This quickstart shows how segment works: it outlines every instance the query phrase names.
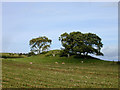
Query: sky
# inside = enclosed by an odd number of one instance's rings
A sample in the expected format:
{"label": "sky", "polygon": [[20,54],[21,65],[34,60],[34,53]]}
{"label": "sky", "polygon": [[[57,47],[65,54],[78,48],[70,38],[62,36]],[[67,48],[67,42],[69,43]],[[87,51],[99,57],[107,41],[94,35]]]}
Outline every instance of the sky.
{"label": "sky", "polygon": [[106,60],[118,60],[118,3],[116,2],[3,2],[2,7],[2,51],[0,52],[5,52],[20,53],[20,52],[24,53],[28,53],[30,50],[29,42],[32,38],[36,38],[40,36],[46,36],[50,39],[52,39],[52,43],[50,49],[51,50],[55,49],[59,49],[62,47],[59,38],[60,35],[65,32],[69,33],[75,31],[79,31],[83,33],[88,33],[88,32],[97,34],[102,40],[103,46],[102,50],[101,50],[104,54],[104,56],[97,57]]}

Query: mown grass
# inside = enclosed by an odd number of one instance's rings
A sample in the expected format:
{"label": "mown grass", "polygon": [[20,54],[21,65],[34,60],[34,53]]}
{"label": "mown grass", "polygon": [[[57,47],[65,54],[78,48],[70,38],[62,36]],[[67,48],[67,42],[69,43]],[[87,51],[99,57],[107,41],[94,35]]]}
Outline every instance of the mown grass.
{"label": "mown grass", "polygon": [[[43,55],[37,55],[39,56],[35,56],[23,58],[14,58],[2,59],[2,79],[3,79],[2,83],[2,87],[5,88],[118,88],[118,65],[115,63],[101,60],[95,59],[87,59],[77,58],[69,57],[71,58],[63,57],[46,57]],[[62,64],[63,61],[66,64]],[[54,63],[57,62],[58,62],[58,64]],[[83,63],[80,62],[83,61]],[[32,62],[32,64],[29,63]]]}

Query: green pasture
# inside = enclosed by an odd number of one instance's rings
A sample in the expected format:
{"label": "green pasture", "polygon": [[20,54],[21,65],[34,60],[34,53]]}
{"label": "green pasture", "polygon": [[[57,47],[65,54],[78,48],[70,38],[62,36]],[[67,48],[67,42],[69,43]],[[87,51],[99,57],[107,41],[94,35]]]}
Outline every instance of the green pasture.
{"label": "green pasture", "polygon": [[2,59],[2,87],[5,88],[118,88],[118,64],[115,62],[106,61],[97,59],[89,58],[90,59],[86,58],[63,57],[55,56],[56,57],[50,56],[41,55],[38,55],[29,57],[21,58],[10,58]]}

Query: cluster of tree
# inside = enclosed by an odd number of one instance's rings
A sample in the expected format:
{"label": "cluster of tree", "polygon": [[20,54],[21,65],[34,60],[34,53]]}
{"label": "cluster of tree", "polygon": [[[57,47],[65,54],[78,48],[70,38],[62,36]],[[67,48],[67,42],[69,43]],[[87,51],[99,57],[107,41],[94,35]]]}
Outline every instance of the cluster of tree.
{"label": "cluster of tree", "polygon": [[21,53],[2,53],[1,56],[1,58],[22,58],[27,56],[25,55],[24,55]]}
{"label": "cluster of tree", "polygon": [[101,53],[100,51],[103,46],[102,41],[101,43],[101,38],[95,34],[91,33],[86,33],[84,34],[80,32],[73,32],[69,33],[70,34],[66,33],[61,34],[60,38],[59,36],[59,40],[61,41],[63,48],[64,46],[63,50],[63,54],[66,55],[66,54],[69,55],[74,55],[72,54],[76,55],[80,55],[82,54],[84,55],[88,55],[88,53],[91,54],[99,55],[103,55],[102,51]]}
{"label": "cluster of tree", "polygon": [[[62,34],[61,35],[59,38],[59,39],[61,42],[63,47],[62,50],[61,49],[63,55],[69,55],[67,56],[74,55],[84,55],[93,54],[98,55],[102,55],[104,54],[100,51],[103,46],[102,41],[101,43],[101,38],[95,34],[91,33],[86,33],[84,34],[80,32],[76,32],[66,33],[66,32]],[[48,51],[49,48],[52,41],[53,40],[49,39],[45,36],[42,37],[34,38],[29,41],[29,45],[31,46],[31,52],[32,54],[36,52],[38,53],[36,54],[39,54],[43,52]]]}
{"label": "cluster of tree", "polygon": [[7,53],[12,56],[17,55],[21,56],[22,55],[27,55],[27,53]]}

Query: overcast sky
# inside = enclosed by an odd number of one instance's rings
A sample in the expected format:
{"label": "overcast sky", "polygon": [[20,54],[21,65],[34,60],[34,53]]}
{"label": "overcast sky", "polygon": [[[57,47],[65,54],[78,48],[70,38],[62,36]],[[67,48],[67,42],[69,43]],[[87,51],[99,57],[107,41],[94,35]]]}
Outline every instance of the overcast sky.
{"label": "overcast sky", "polygon": [[50,49],[59,49],[62,47],[60,42],[58,39],[61,34],[65,32],[79,31],[83,33],[87,33],[89,32],[94,33],[101,37],[104,46],[102,50],[105,56],[99,58],[102,58],[108,60],[118,60],[118,3],[112,2],[105,3],[105,2],[99,3],[101,2],[90,2],[92,3],[84,2],[79,2],[75,3],[71,2],[55,2],[40,2],[36,3],[30,2],[24,3],[26,2],[21,2],[17,3],[13,2],[5,2],[7,3],[3,3],[2,10],[2,25],[3,31],[2,35],[3,39],[2,46],[3,44],[3,51],[1,52],[12,52],[19,53],[21,52],[26,53],[30,51],[29,40],[41,36],[46,36],[51,39],[52,39],[52,44]]}

